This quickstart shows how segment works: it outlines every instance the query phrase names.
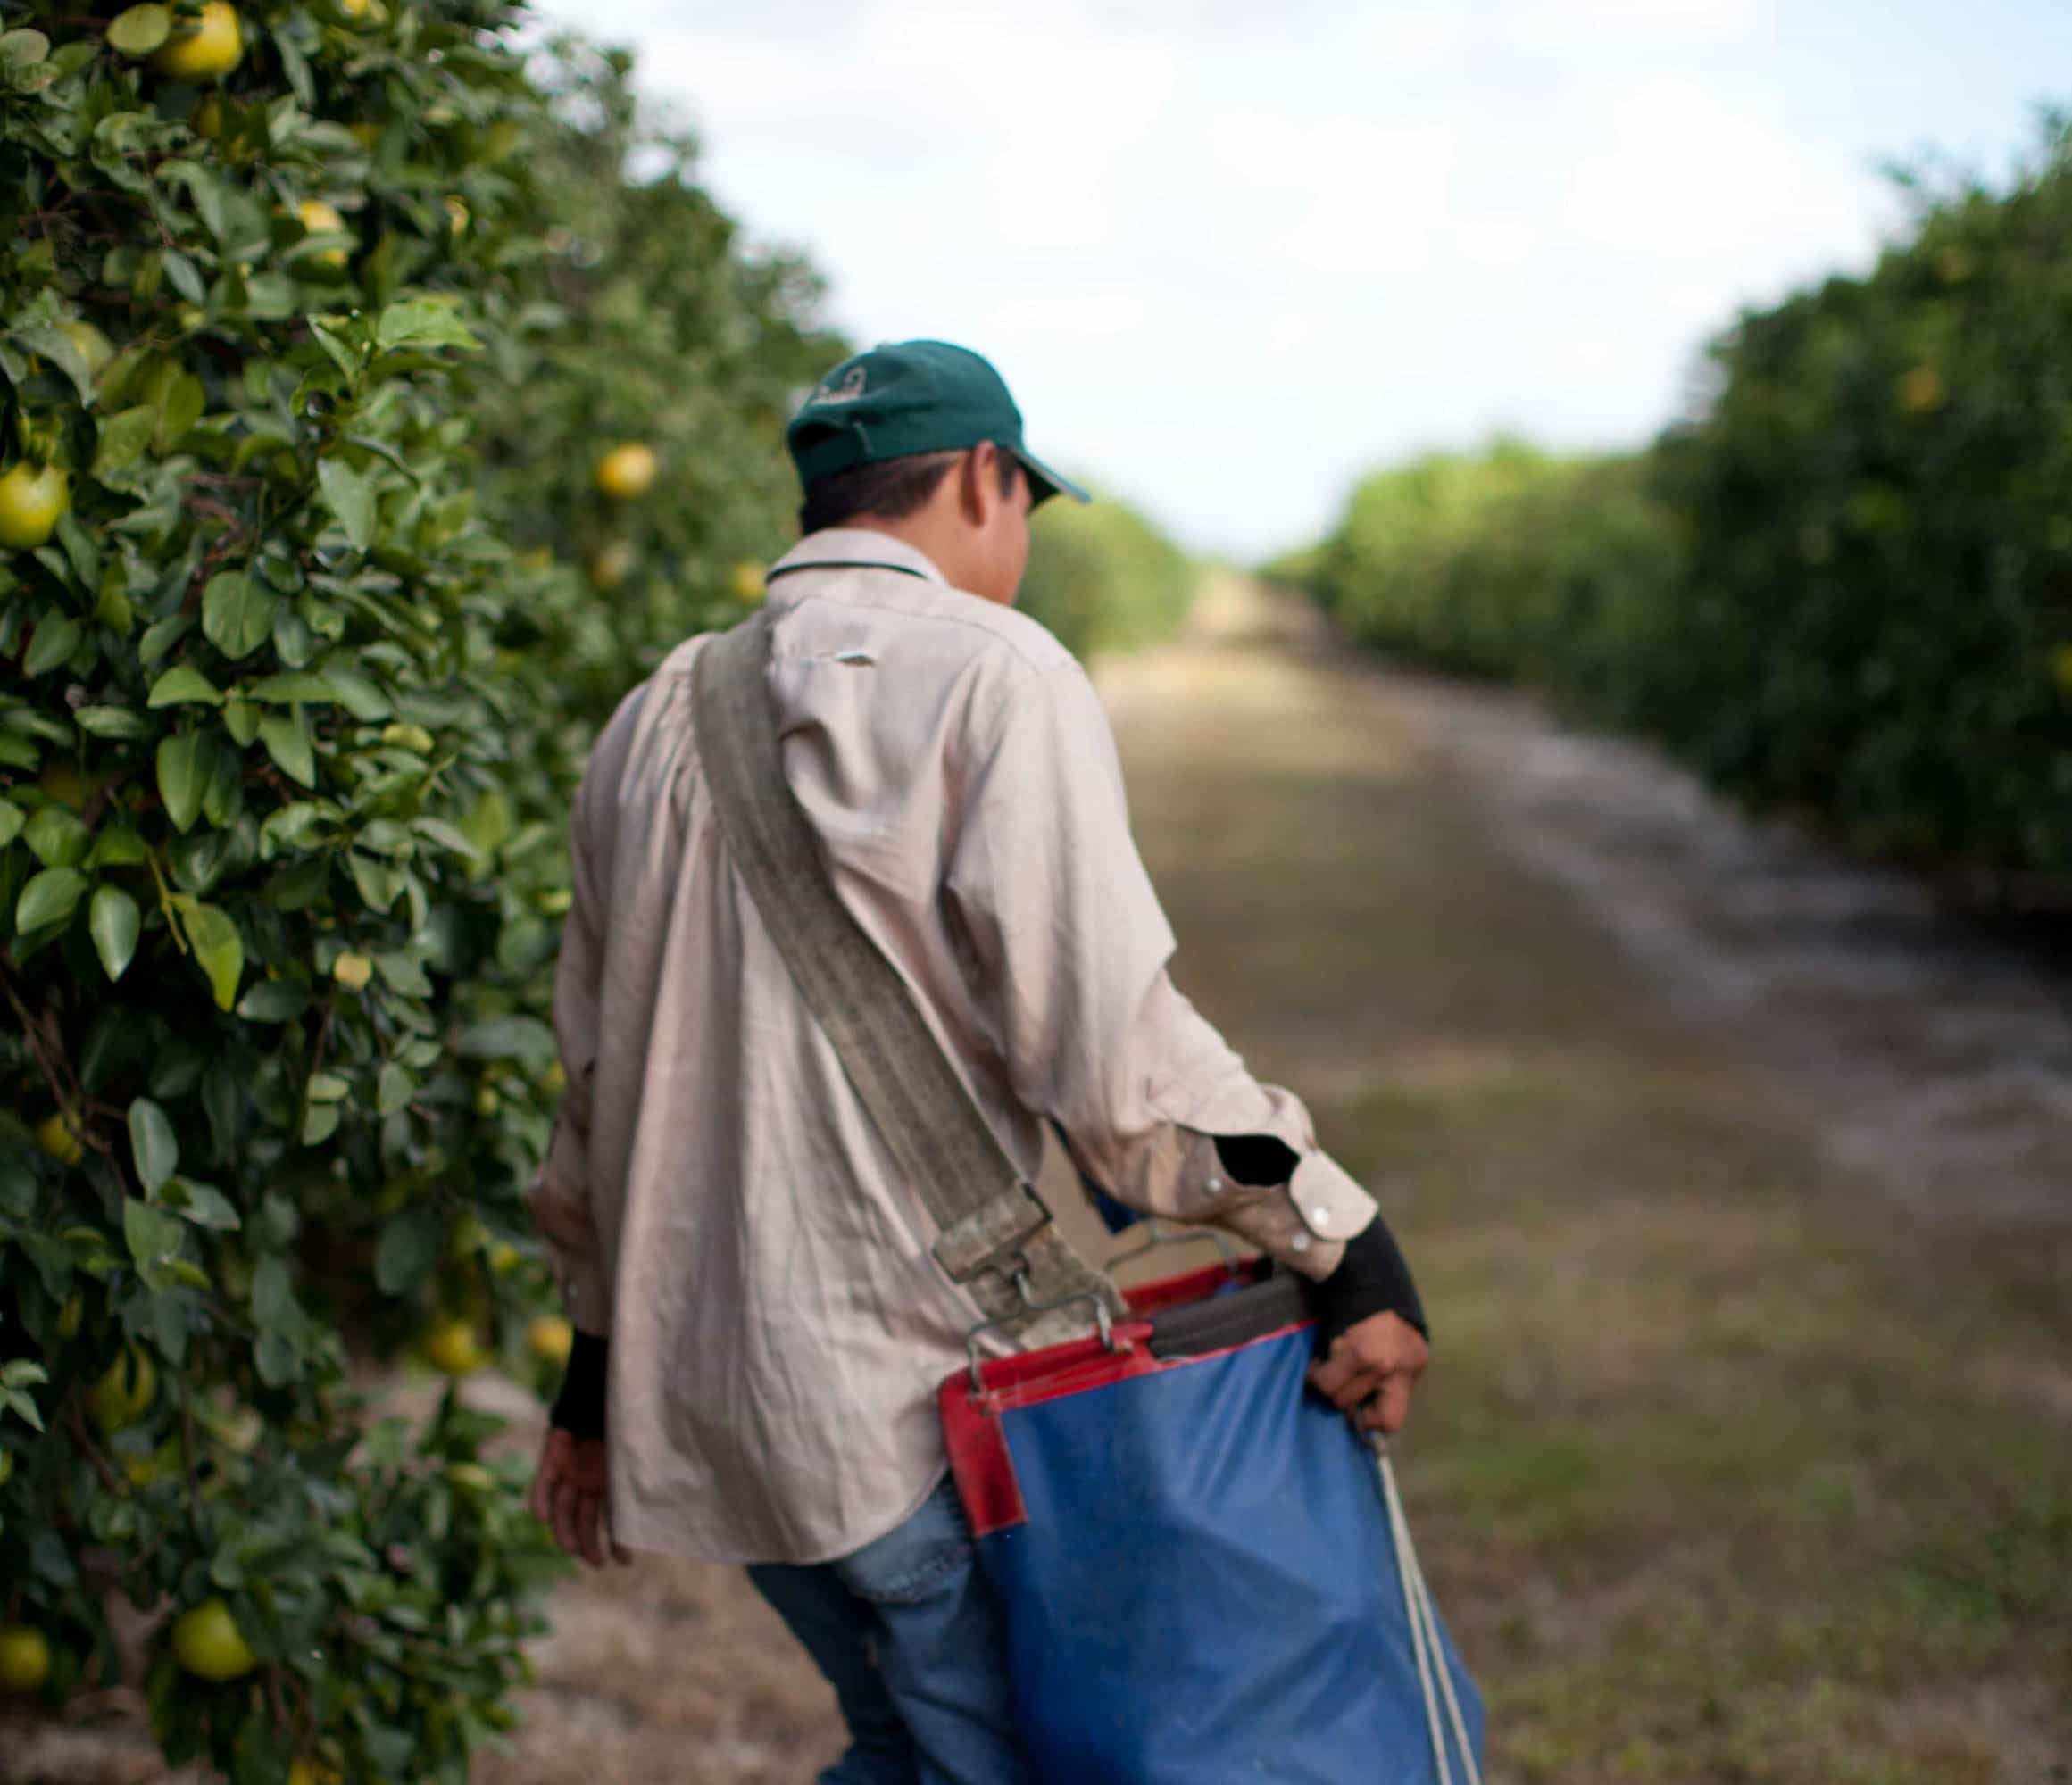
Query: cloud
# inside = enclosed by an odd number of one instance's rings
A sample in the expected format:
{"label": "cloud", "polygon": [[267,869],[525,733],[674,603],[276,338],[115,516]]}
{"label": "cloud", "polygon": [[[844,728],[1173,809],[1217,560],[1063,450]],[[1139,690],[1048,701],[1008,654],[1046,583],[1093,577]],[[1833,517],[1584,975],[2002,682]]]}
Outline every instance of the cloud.
{"label": "cloud", "polygon": [[1036,450],[1131,494],[1196,544],[1253,553],[1320,530],[1360,470],[1418,446],[1514,425],[1559,444],[1638,442],[1669,415],[1701,338],[1747,303],[1869,251],[1886,204],[1850,147],[1808,133],[1764,99],[1769,0],[1465,0],[1442,6],[1302,0],[1280,8],[1190,0],[1061,0],[1043,10],[869,0],[850,6],[785,0],[711,19],[627,0],[595,0],[574,22],[638,46],[645,87],[683,102],[700,127],[713,187],[760,237],[804,247],[834,280],[833,320],[862,342],[929,334],[965,341],[992,356],[1017,391]]}

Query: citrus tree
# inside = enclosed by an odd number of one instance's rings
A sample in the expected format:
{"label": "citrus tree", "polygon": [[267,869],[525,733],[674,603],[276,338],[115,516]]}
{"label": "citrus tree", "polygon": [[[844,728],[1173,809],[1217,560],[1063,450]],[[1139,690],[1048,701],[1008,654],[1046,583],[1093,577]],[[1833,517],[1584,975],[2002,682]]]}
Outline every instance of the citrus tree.
{"label": "citrus tree", "polygon": [[1131,649],[1166,636],[1181,622],[1194,599],[1198,573],[1183,551],[1140,511],[1102,492],[1089,506],[1056,497],[1037,509],[1031,528],[1031,552],[1017,604],[1048,627],[1069,648],[1082,655]]}
{"label": "citrus tree", "polygon": [[1963,870],[1953,881],[1998,896],[2033,875],[2061,895],[2072,866],[2072,122],[2051,118],[2037,154],[2001,190],[1966,179],[1915,178],[1915,222],[1866,275],[1832,277],[1724,329],[1708,348],[1709,394],[1699,412],[1631,457],[1560,461],[1513,441],[1477,454],[1434,454],[1362,480],[1332,536],[1299,568],[1334,612],[1370,642],[1442,666],[1533,683],[1596,717],[1651,733],[1735,795],[1813,818],[1865,852]]}
{"label": "citrus tree", "polygon": [[[408,1351],[454,1377],[495,1357],[544,1385],[566,1343],[522,1208],[557,1091],[545,985],[566,887],[565,798],[620,625],[571,561],[615,497],[593,483],[598,426],[653,434],[658,497],[697,428],[639,407],[605,363],[616,338],[580,303],[595,226],[600,217],[681,220],[702,201],[690,186],[626,180],[627,119],[572,114],[563,71],[537,79],[505,38],[502,0],[295,0],[136,5],[102,18],[34,0],[4,0],[0,22],[0,1690],[53,1702],[118,1668],[107,1596],[152,1609],[146,1692],[168,1756],[201,1756],[237,1780],[454,1779],[502,1726],[553,1552],[519,1503],[520,1462],[482,1459],[495,1423],[447,1395],[421,1424],[380,1417],[372,1363]],[[761,540],[780,459],[698,484],[713,513],[656,526],[651,635],[684,572],[675,621],[716,612]],[[786,338],[803,272],[736,254],[716,212],[703,237],[613,303],[720,270],[773,319],[768,339],[658,334],[653,386],[678,396]],[[575,639],[600,674],[574,711],[538,652]],[[791,363],[757,383],[774,415]],[[516,371],[534,408],[501,394]]]}
{"label": "citrus tree", "polygon": [[820,278],[795,255],[755,249],[698,182],[695,137],[635,102],[627,54],[562,37],[535,60],[535,76],[552,101],[553,129],[527,155],[532,212],[553,221],[530,241],[513,243],[503,275],[485,293],[490,344],[477,403],[488,499],[519,547],[552,555],[565,575],[560,596],[514,613],[498,641],[506,674],[534,679],[540,704],[559,715],[564,748],[542,773],[564,779],[620,697],[687,633],[735,622],[761,594],[762,569],[796,538],[797,482],[784,448],[784,425],[808,389],[850,345],[810,321],[823,295]]}

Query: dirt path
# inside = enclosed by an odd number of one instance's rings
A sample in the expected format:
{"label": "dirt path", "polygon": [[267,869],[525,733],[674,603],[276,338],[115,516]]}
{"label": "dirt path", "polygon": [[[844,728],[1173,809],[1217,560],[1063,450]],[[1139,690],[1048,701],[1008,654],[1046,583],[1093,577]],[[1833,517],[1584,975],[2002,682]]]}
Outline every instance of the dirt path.
{"label": "dirt path", "polygon": [[[1809,890],[1794,934],[1832,907],[1826,951],[1802,975],[1765,920],[1793,882],[1673,862],[1676,798],[1578,760],[1522,707],[1384,673],[1336,650],[1305,613],[1224,579],[1182,644],[1104,669],[1140,840],[1180,937],[1178,981],[1263,1075],[1304,1092],[1328,1145],[1382,1192],[1421,1276],[1438,1355],[1402,1457],[1406,1490],[1439,1602],[1487,1690],[1495,1781],[1770,1785],[2072,1785],[2072,1246],[2063,1225],[2010,1225],[2035,1199],[1982,1194],[2005,1218],[1991,1224],[1915,1209],[1918,1184],[2042,1183],[2059,1158],[2052,1092],[2015,1112],[2024,1144],[1994,1153],[1990,1083],[2048,1090],[2068,1059],[2051,1008],[1996,984],[1988,1000],[2007,1022],[1951,1018],[1978,984],[1968,961],[1920,962],[1900,917]],[[490,1785],[594,1780],[803,1783],[839,1745],[830,1699],[735,1572],[647,1560],[563,1590],[515,1753],[479,1769]],[[20,1778],[153,1778],[135,1751],[127,1771],[27,1770]],[[1849,976],[1873,930],[1891,942],[1890,970]],[[1739,925],[1676,889],[1713,877]],[[1876,1071],[1839,1071],[1884,1032]],[[1935,1085],[1952,1088],[1948,1123],[1926,1108]],[[1822,982],[1846,996],[1817,1009],[1804,992]],[[1935,1172],[1899,1169],[1948,1142]]]}

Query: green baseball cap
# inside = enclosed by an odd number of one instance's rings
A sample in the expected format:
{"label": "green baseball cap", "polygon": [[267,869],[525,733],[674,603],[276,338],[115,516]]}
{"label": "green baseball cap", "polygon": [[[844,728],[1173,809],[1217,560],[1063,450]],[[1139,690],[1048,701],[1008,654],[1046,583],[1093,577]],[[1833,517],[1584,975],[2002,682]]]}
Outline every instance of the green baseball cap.
{"label": "green baseball cap", "polygon": [[1021,415],[997,370],[979,354],[945,342],[918,340],[880,345],[841,361],[820,381],[788,424],[786,440],[803,486],[860,465],[925,452],[961,450],[989,439],[1014,455],[1028,475],[1033,505],[1061,491],[1083,503],[1092,500],[1086,490],[1041,463],[1023,445]]}

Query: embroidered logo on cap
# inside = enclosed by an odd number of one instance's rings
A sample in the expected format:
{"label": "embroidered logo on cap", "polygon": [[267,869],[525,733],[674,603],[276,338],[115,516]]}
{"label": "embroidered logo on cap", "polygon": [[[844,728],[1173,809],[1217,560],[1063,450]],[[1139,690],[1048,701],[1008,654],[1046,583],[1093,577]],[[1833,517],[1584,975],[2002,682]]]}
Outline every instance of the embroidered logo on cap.
{"label": "embroidered logo on cap", "polygon": [[817,404],[840,404],[860,400],[865,394],[866,375],[864,367],[858,366],[851,369],[837,388],[824,382],[816,387],[811,402]]}

